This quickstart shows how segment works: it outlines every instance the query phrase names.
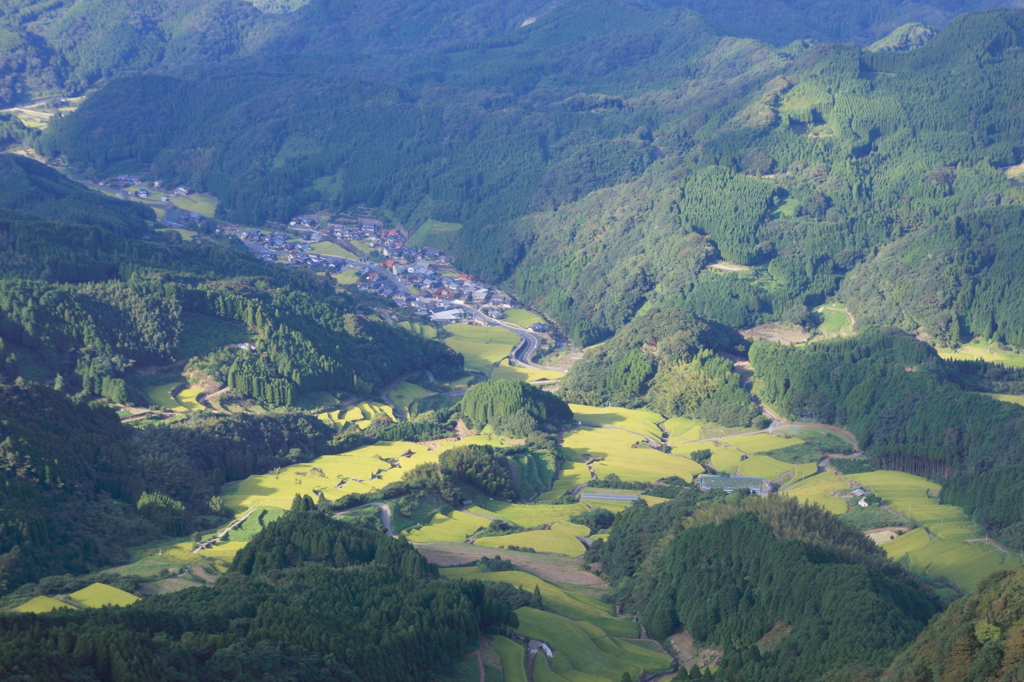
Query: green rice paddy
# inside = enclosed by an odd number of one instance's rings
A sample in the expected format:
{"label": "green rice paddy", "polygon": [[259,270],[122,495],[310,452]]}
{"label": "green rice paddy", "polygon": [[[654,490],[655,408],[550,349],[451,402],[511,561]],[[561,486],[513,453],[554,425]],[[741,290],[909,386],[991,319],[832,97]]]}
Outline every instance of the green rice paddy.
{"label": "green rice paddy", "polygon": [[311,245],[311,253],[340,257],[357,260],[357,256],[335,243],[328,241],[321,241]]}
{"label": "green rice paddy", "polygon": [[139,597],[114,587],[100,583],[95,583],[69,595],[72,600],[81,605],[88,608],[100,608],[106,606],[126,606],[139,601]]}
{"label": "green rice paddy", "polygon": [[396,325],[421,336],[428,339],[433,339],[437,337],[437,329],[431,325],[427,324],[405,321],[399,321]]}
{"label": "green rice paddy", "polygon": [[[530,548],[537,552],[552,553],[575,557],[584,555],[586,547],[570,533],[552,529],[529,531],[502,536],[485,537],[477,540],[473,544],[481,546],[502,549],[513,546]],[[589,534],[588,528],[585,534]]]}
{"label": "green rice paddy", "polygon": [[668,434],[668,444],[679,444],[700,439],[703,425],[701,422],[685,417],[677,417],[666,420],[661,426]]}
{"label": "green rice paddy", "polygon": [[184,389],[175,395],[174,391],[182,382],[173,382],[146,390],[146,395],[152,405],[155,405],[161,409],[176,412],[185,412],[205,409],[206,408],[197,402],[196,397],[202,392],[198,389]]}
{"label": "green rice paddy", "polygon": [[68,609],[73,607],[63,602],[48,596],[39,595],[12,610],[21,613],[46,613],[58,609]]}
{"label": "green rice paddy", "polygon": [[1011,367],[1024,367],[1024,355],[1005,350],[999,349],[995,342],[977,340],[962,346],[955,350],[951,349],[937,349],[940,356],[946,359],[965,360],[982,360]]}
{"label": "green rice paddy", "polygon": [[489,522],[485,519],[458,511],[454,511],[446,515],[435,514],[428,525],[421,528],[408,531],[402,534],[411,542],[430,543],[463,542],[470,536]]}
{"label": "green rice paddy", "polygon": [[837,476],[835,472],[825,472],[806,479],[785,490],[784,494],[792,496],[805,503],[815,503],[836,514],[844,514],[848,509],[848,504],[846,500],[831,496],[834,492],[850,488],[849,483]]}
{"label": "green rice paddy", "polygon": [[563,445],[571,449],[582,458],[594,458],[600,460],[593,462],[594,470],[599,480],[613,473],[625,481],[636,482],[651,482],[671,476],[678,476],[690,482],[694,475],[705,472],[703,467],[688,457],[648,448],[632,448],[633,444],[639,441],[639,437],[625,431],[584,426],[573,430],[563,438]]}
{"label": "green rice paddy", "polygon": [[751,435],[721,438],[722,442],[737,448],[748,454],[756,454],[780,449],[805,443],[806,442],[796,437],[786,438],[765,433]]}
{"label": "green rice paddy", "polygon": [[502,662],[502,670],[504,682],[527,682],[524,661],[524,647],[500,635],[496,635],[489,646],[497,652]]}
{"label": "green rice paddy", "polygon": [[358,273],[354,270],[348,269],[332,275],[338,285],[347,286],[357,284],[359,280]]}
{"label": "green rice paddy", "polygon": [[524,328],[527,328],[535,324],[542,323],[545,321],[538,315],[524,309],[516,308],[505,311],[505,319],[510,322]]}
{"label": "green rice paddy", "polygon": [[405,412],[408,413],[412,404],[416,401],[434,394],[418,385],[403,381],[394,389],[388,395],[389,399]]}
{"label": "green rice paddy", "polygon": [[662,436],[662,429],[657,425],[665,419],[654,411],[611,407],[596,407],[574,404],[570,404],[575,420],[611,426],[641,434],[655,440],[660,440]]}
{"label": "green rice paddy", "polygon": [[453,335],[443,340],[446,345],[463,355],[466,367],[489,375],[493,366],[507,356],[519,342],[519,338],[515,333],[499,327],[484,327],[462,324],[445,325],[445,330]]}
{"label": "green rice paddy", "polygon": [[580,484],[589,482],[591,478],[589,470],[586,465],[578,461],[564,461],[559,476],[554,482],[550,491],[541,494],[537,497],[537,501],[549,501],[557,499],[564,493],[573,489]]}

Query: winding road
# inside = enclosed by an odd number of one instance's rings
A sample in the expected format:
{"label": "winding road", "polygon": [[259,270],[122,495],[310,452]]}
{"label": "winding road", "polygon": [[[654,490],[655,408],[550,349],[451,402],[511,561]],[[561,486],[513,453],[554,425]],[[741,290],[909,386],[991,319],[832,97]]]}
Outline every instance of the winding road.
{"label": "winding road", "polygon": [[390,506],[385,503],[379,502],[371,502],[366,504],[360,505],[346,510],[333,515],[333,518],[337,519],[345,515],[370,506],[374,506],[379,508],[381,513],[381,520],[388,536],[393,537],[398,537],[392,530]]}
{"label": "winding road", "polygon": [[455,302],[472,314],[474,318],[491,326],[501,327],[514,333],[520,337],[520,341],[510,354],[511,360],[515,363],[533,369],[559,372],[564,374],[568,370],[535,364],[531,359],[536,352],[540,344],[541,336],[534,332],[508,324],[491,317],[468,305]]}

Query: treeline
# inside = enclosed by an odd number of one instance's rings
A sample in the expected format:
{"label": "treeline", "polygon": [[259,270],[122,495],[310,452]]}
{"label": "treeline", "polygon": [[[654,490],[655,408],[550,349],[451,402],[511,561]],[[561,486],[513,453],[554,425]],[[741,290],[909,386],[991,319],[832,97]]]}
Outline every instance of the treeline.
{"label": "treeline", "polygon": [[608,405],[628,407],[648,407],[668,416],[687,416],[728,426],[747,426],[760,421],[759,411],[740,385],[740,377],[733,369],[731,362],[715,352],[744,353],[746,345],[741,336],[724,325],[680,309],[655,308],[636,317],[612,339],[598,348],[588,351],[582,360],[574,364],[561,384],[560,395],[568,401],[591,405]]}
{"label": "treeline", "polygon": [[238,555],[229,574],[214,587],[149,598],[127,608],[60,612],[44,615],[4,614],[0,619],[0,675],[7,679],[61,680],[73,674],[89,679],[198,680],[276,679],[285,674],[311,680],[415,681],[443,674],[475,645],[482,631],[501,631],[519,624],[514,614],[493,589],[478,581],[442,581],[434,579],[435,570],[407,543],[306,511],[313,503],[307,498],[298,500],[289,514],[269,526]]}

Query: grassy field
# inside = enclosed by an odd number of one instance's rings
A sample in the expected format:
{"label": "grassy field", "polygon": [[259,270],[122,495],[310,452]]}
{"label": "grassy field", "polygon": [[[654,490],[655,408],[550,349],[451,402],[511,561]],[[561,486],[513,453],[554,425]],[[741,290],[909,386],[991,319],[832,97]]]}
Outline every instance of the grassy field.
{"label": "grassy field", "polygon": [[469,536],[487,524],[487,520],[459,511],[454,511],[447,515],[435,514],[428,525],[403,533],[410,542],[430,543],[463,542]]}
{"label": "grassy field", "polygon": [[491,642],[491,648],[495,650],[501,658],[503,677],[504,682],[527,682],[524,661],[524,648],[518,644],[498,634]]}
{"label": "grassy field", "polygon": [[403,381],[395,389],[388,394],[391,401],[408,413],[412,403],[416,401],[430,396],[432,393],[418,385]]}
{"label": "grassy field", "polygon": [[643,672],[642,667],[606,653],[599,648],[585,630],[578,624],[560,615],[523,606],[515,612],[521,621],[517,631],[520,635],[544,641],[564,655],[574,670],[613,682],[621,682],[624,673],[629,673],[631,679],[637,679]]}
{"label": "grassy field", "polygon": [[534,313],[523,309],[515,308],[505,311],[505,319],[510,322],[521,327],[526,328],[536,324],[545,322],[542,318]]}
{"label": "grassy field", "polygon": [[822,321],[815,330],[818,334],[827,335],[842,335],[849,334],[852,330],[845,306],[833,305],[819,306],[815,311],[824,317]]}
{"label": "grassy field", "polygon": [[658,425],[664,418],[659,414],[653,411],[611,407],[598,407],[570,404],[575,420],[612,426],[642,434],[656,440],[661,440],[662,432]]}
{"label": "grassy field", "polygon": [[824,473],[809,477],[786,490],[784,494],[792,496],[803,502],[815,503],[836,514],[844,514],[848,508],[847,500],[831,497],[832,493],[845,489],[849,489],[849,484],[833,472],[824,472]]}
{"label": "grassy field", "polygon": [[429,219],[408,239],[408,246],[415,248],[425,247],[445,251],[449,249],[451,240],[462,226],[460,223],[447,223]]}
{"label": "grassy field", "polygon": [[1024,368],[1024,356],[1013,352],[999,349],[995,342],[976,340],[962,346],[955,350],[951,349],[938,348],[937,350],[940,356],[946,359],[967,360],[981,360],[1010,367]]}
{"label": "grassy field", "polygon": [[444,343],[464,356],[465,366],[489,375],[492,367],[508,355],[519,341],[519,337],[512,332],[498,327],[484,327],[462,324],[445,325],[445,330],[450,333],[451,337],[444,339]]}
{"label": "grassy field", "polygon": [[563,373],[547,370],[539,370],[531,368],[518,366],[511,366],[506,358],[494,369],[491,375],[491,380],[517,380],[527,382],[549,380],[559,380],[565,376]]}
{"label": "grassy field", "polygon": [[139,597],[111,586],[100,583],[95,583],[69,595],[72,600],[81,605],[88,608],[99,608],[110,605],[117,606],[126,606],[139,601]]}
{"label": "grassy field", "polygon": [[216,198],[209,194],[193,194],[186,197],[176,197],[172,198],[170,203],[186,211],[192,211],[200,214],[207,218],[214,218],[218,201]]}
{"label": "grassy field", "polygon": [[670,444],[677,444],[701,439],[702,422],[685,417],[676,417],[667,420],[661,425],[668,434],[668,438],[667,442]]}
{"label": "grassy field", "polygon": [[39,595],[12,610],[21,613],[46,613],[58,609],[66,609],[73,608],[69,605],[56,599],[47,596]]}
{"label": "grassy field", "polygon": [[995,399],[1003,402],[1007,402],[1019,405],[1024,406],[1024,396],[1005,394],[998,394],[990,393],[986,394]]}
{"label": "grassy field", "polygon": [[806,442],[796,437],[785,438],[765,433],[754,435],[722,438],[722,442],[733,446],[748,454],[756,454],[780,449],[805,443]]}
{"label": "grassy field", "polygon": [[355,255],[334,242],[326,241],[321,241],[311,246],[311,252],[317,254],[340,257],[356,260],[359,258]]}
{"label": "grassy field", "polygon": [[421,336],[428,339],[433,339],[437,337],[437,330],[433,325],[404,321],[400,321],[396,325]]}
{"label": "grassy field", "polygon": [[196,397],[201,391],[197,389],[184,389],[175,396],[173,392],[182,382],[173,382],[154,387],[145,392],[152,405],[156,405],[161,409],[176,412],[185,412],[206,409],[196,401]]}
{"label": "grassy field", "polygon": [[347,286],[357,284],[359,280],[358,273],[354,270],[348,269],[341,272],[333,274],[333,277],[336,281],[338,285]]}
{"label": "grassy field", "polygon": [[395,419],[393,408],[381,403],[364,401],[344,409],[326,412],[316,415],[321,421],[339,428],[348,423],[354,423],[359,429],[366,429],[371,425],[374,417],[379,414],[385,414],[393,420]]}
{"label": "grassy field", "polygon": [[563,440],[563,445],[585,459],[591,457],[601,459],[593,463],[594,470],[600,480],[613,472],[625,481],[655,481],[670,476],[678,476],[688,481],[692,480],[693,476],[704,471],[703,467],[688,457],[665,453],[655,449],[630,447],[640,439],[633,434],[623,431],[593,427],[580,427],[569,432]]}
{"label": "grassy field", "polygon": [[[575,557],[584,555],[586,547],[570,533],[558,529],[529,531],[502,536],[485,537],[474,541],[475,545],[500,549],[513,546],[530,548],[538,552],[552,553]],[[586,534],[590,534],[588,528]]]}
{"label": "grassy field", "polygon": [[554,482],[550,491],[541,494],[537,497],[537,501],[549,501],[557,499],[565,492],[573,489],[580,484],[585,483],[591,480],[590,472],[586,465],[581,462],[573,461],[564,461],[559,476]]}

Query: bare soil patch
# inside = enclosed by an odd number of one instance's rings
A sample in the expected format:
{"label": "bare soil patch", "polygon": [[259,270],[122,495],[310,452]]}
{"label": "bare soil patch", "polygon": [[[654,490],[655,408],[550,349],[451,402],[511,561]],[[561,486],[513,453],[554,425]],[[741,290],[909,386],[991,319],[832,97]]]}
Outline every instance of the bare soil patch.
{"label": "bare soil patch", "polygon": [[484,556],[493,556],[499,554],[527,572],[546,580],[597,588],[606,588],[609,584],[601,578],[580,568],[579,559],[552,555],[544,555],[481,547],[465,544],[417,544],[417,548],[427,560],[441,566],[451,566],[474,561]]}
{"label": "bare soil patch", "polygon": [[742,336],[748,339],[774,341],[786,345],[806,342],[810,337],[809,333],[800,327],[793,325],[786,325],[778,323],[772,323],[754,327],[746,330],[741,330]]}

